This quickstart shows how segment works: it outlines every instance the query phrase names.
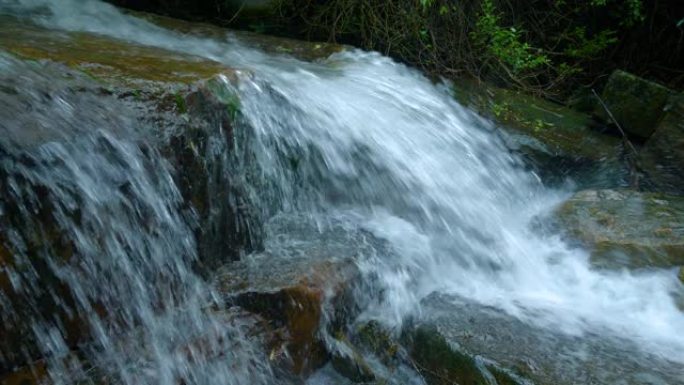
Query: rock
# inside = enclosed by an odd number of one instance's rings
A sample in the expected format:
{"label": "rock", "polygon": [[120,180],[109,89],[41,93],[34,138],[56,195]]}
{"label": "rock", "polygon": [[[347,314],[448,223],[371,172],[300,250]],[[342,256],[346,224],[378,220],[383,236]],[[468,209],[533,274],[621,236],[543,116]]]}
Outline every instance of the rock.
{"label": "rock", "polygon": [[489,384],[482,371],[476,362],[472,357],[453,348],[435,328],[420,327],[409,333],[408,342],[410,354],[429,385],[444,385],[456,383],[466,385],[484,385]]}
{"label": "rock", "polygon": [[639,161],[650,183],[659,191],[674,193],[680,195],[684,194],[684,93],[670,98],[665,108],[665,115],[653,134],[646,143],[640,152]]}
{"label": "rock", "polygon": [[266,239],[280,239],[281,232],[300,228],[302,233],[288,234],[287,240],[298,246],[292,255],[280,245],[267,244],[265,252],[246,256],[242,259],[220,269],[216,277],[216,285],[228,305],[237,306],[260,315],[268,320],[274,328],[281,331],[279,341],[273,341],[271,357],[280,367],[284,367],[298,375],[305,377],[328,362],[331,356],[325,337],[329,328],[346,323],[353,314],[352,292],[360,278],[360,273],[348,248],[334,249],[334,241],[330,238],[337,238],[336,230],[320,233],[314,228],[288,219],[274,218],[267,228],[270,234]]}
{"label": "rock", "polygon": [[679,280],[684,284],[684,267],[680,267],[678,275]]}
{"label": "rock", "polygon": [[[97,130],[116,136],[118,128],[135,126],[141,139],[138,146],[147,168],[163,167],[153,162],[168,162],[173,168],[172,176],[182,195],[187,222],[196,229],[199,262],[204,269],[236,259],[243,253],[259,247],[259,225],[244,186],[250,176],[237,171],[236,162],[249,166],[251,157],[245,146],[236,152],[234,142],[246,143],[248,129],[235,130],[239,104],[231,97],[230,88],[239,73],[221,64],[204,59],[116,40],[93,34],[48,31],[3,16],[0,25],[0,94],[3,135],[0,141],[0,190],[4,199],[0,203],[0,306],[4,317],[0,329],[0,373],[39,359],[41,352],[35,347],[31,319],[47,319],[58,324],[67,345],[72,348],[88,339],[89,328],[81,317],[73,315],[74,301],[62,279],[54,275],[55,266],[69,263],[78,264],[80,255],[73,235],[64,225],[65,221],[79,221],[81,214],[76,198],[53,197],[50,184],[39,178],[29,178],[33,168],[52,162],[38,150],[47,143],[67,143],[81,137],[97,137],[98,151],[107,154],[110,149]],[[120,185],[120,194],[127,195],[129,186]]]}
{"label": "rock", "polygon": [[272,54],[283,54],[290,55],[300,60],[313,61],[326,58],[335,53],[343,51],[350,48],[344,45],[321,42],[311,42],[262,34],[248,31],[228,30],[210,24],[189,22],[148,13],[138,12],[130,12],[135,16],[147,20],[164,28],[182,33],[186,35],[193,35],[200,38],[204,37],[224,39],[227,33],[243,42]]}
{"label": "rock", "polygon": [[[658,84],[617,69],[611,75],[602,93],[602,99],[614,117],[628,135],[643,139],[649,138],[657,126],[662,116],[665,105],[668,99],[674,92]],[[596,108],[596,115],[608,124],[613,123],[603,107],[599,104]]]}
{"label": "rock", "polygon": [[569,177],[584,187],[607,187],[626,185],[629,172],[622,159],[623,150],[620,138],[599,131],[604,128],[597,125],[589,115],[539,98],[510,90],[500,89],[490,85],[465,79],[461,79],[454,84],[454,93],[457,100],[500,125],[503,139],[508,148],[522,157],[526,164],[539,174],[544,181],[551,184],[562,183]]}
{"label": "rock", "polygon": [[[597,385],[632,384],[680,384],[684,371],[680,364],[664,357],[644,353],[637,342],[631,342],[609,333],[594,333],[591,338],[566,333],[554,324],[547,327],[534,325],[534,320],[540,315],[534,310],[521,319],[521,314],[510,315],[496,308],[477,303],[463,298],[433,295],[422,301],[423,318],[417,326],[430,333],[430,340],[442,347],[428,350],[427,354],[435,355],[439,351],[446,351],[446,346],[475,358],[476,365],[487,370],[485,378],[495,377],[498,384],[518,383],[516,384],[561,385],[592,384]],[[466,368],[473,366],[466,364]]]}
{"label": "rock", "polygon": [[592,114],[596,109],[597,105],[599,105],[598,99],[596,97],[593,93],[591,87],[580,87],[571,94],[566,102],[567,105],[574,110],[584,113],[588,114]]}
{"label": "rock", "polygon": [[47,371],[43,362],[36,362],[29,366],[15,370],[1,377],[0,378],[0,384],[5,385],[37,385],[46,383],[47,379]]}
{"label": "rock", "polygon": [[592,263],[603,267],[669,267],[684,264],[684,198],[654,193],[644,193],[628,190],[586,190],[577,193],[557,210],[558,219],[569,235],[581,242],[592,251]]}
{"label": "rock", "polygon": [[451,344],[443,337],[437,329],[427,324],[412,325],[408,323],[399,335],[390,332],[386,327],[375,321],[368,321],[355,326],[346,335],[337,338],[355,349],[353,359],[347,359],[342,367],[334,366],[336,370],[355,382],[386,384],[430,384],[522,385],[527,383],[520,378],[490,361],[474,356]]}
{"label": "rock", "polygon": [[343,336],[338,339],[339,348],[335,351],[331,352],[331,363],[336,372],[355,383],[368,383],[376,380],[376,375],[361,353]]}

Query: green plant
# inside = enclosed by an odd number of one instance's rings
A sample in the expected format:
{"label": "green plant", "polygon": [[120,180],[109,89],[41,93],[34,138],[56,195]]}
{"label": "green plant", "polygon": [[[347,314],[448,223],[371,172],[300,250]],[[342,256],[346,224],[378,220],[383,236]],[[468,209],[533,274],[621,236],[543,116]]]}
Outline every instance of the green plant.
{"label": "green plant", "polygon": [[568,39],[572,43],[565,49],[564,53],[571,57],[581,59],[591,59],[597,56],[602,51],[606,49],[610,46],[618,42],[618,40],[615,36],[616,32],[612,30],[603,30],[591,37],[587,37],[586,27],[580,26],[573,29],[568,35]]}
{"label": "green plant", "polygon": [[541,50],[533,47],[523,40],[524,35],[524,31],[515,27],[505,27],[501,25],[501,18],[492,0],[482,0],[482,12],[476,23],[476,28],[472,35],[473,39],[477,45],[485,49],[487,53],[503,64],[511,68],[513,73],[518,73],[522,71],[534,69],[543,65],[549,64],[550,60]]}

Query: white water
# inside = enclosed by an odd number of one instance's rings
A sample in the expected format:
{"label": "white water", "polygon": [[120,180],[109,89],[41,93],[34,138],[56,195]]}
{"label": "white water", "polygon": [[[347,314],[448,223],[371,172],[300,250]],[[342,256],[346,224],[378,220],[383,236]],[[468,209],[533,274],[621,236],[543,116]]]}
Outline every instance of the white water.
{"label": "white water", "polygon": [[[41,73],[26,63],[0,55],[1,84],[14,92],[0,94],[2,102],[0,129],[1,172],[6,186],[0,208],[3,218],[11,209],[22,219],[2,231],[14,250],[12,270],[3,264],[3,271],[11,277],[15,298],[26,298],[26,303],[9,303],[4,292],[0,292],[2,321],[23,316],[18,322],[32,328],[40,354],[48,364],[51,384],[87,383],[98,378],[108,378],[105,382],[131,385],[148,384],[259,384],[272,383],[271,371],[266,360],[242,334],[240,318],[231,316],[213,300],[218,297],[190,267],[197,257],[194,235],[181,212],[181,196],[163,159],[155,149],[140,141],[137,122],[125,116],[130,112],[115,100],[91,94],[65,91],[55,73]],[[71,351],[64,322],[73,316],[81,337],[89,336],[90,343],[79,347],[88,359],[85,365]],[[32,239],[51,238],[51,221],[67,245],[43,251],[48,245],[31,248]],[[53,314],[41,315],[48,294],[58,304]],[[21,348],[28,350],[30,337]],[[22,310],[24,306],[32,308],[28,313]]]}
{"label": "white water", "polygon": [[[393,256],[373,255],[363,262],[366,270],[378,272],[389,290],[378,312],[392,323],[417,310],[419,300],[434,290],[456,294],[502,309],[525,320],[571,333],[608,332],[639,342],[646,350],[684,363],[684,316],[676,307],[670,293],[682,289],[672,272],[653,273],[599,272],[590,269],[587,252],[567,247],[557,236],[529,228],[533,219],[551,211],[569,192],[547,190],[532,174],[522,171],[492,133],[490,124],[481,120],[454,102],[445,87],[436,87],[418,73],[377,54],[356,51],[337,54],[319,64],[303,63],[291,58],[269,56],[232,42],[180,35],[119,13],[114,8],[95,1],[21,0],[13,3],[21,10],[50,9],[33,18],[52,28],[94,32],[201,56],[251,70],[254,76],[244,76],[239,85],[243,116],[257,132],[260,162],[278,183],[284,208],[338,215],[390,241],[396,252]],[[296,177],[288,170],[288,159],[300,160]],[[295,178],[305,186],[295,188]]]}

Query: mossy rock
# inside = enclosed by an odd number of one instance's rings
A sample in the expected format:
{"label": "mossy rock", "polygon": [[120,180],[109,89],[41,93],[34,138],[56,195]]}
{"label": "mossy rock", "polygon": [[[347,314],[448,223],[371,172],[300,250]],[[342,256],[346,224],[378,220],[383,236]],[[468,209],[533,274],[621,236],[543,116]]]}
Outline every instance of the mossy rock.
{"label": "mossy rock", "polygon": [[377,356],[383,364],[390,367],[398,365],[400,357],[400,352],[402,348],[399,343],[386,328],[376,321],[370,321],[356,326],[353,334],[352,341],[363,350],[370,352]]}
{"label": "mossy rock", "polygon": [[331,363],[336,372],[355,383],[369,383],[375,381],[377,377],[373,370],[358,349],[349,342],[345,335],[339,335],[336,341],[337,349],[332,354]]}
{"label": "mossy rock", "polygon": [[230,30],[206,23],[190,22],[148,13],[138,12],[128,12],[133,15],[146,20],[161,27],[187,35],[192,35],[201,38],[225,39],[228,34],[251,46],[272,54],[280,54],[289,55],[301,60],[312,61],[326,58],[335,53],[345,51],[348,47],[338,44],[322,42],[312,42],[246,31],[236,30]]}
{"label": "mossy rock", "polygon": [[552,184],[564,183],[568,177],[584,187],[610,187],[626,185],[629,178],[629,170],[623,160],[624,149],[620,138],[610,134],[587,114],[569,108],[534,96],[511,90],[502,89],[486,84],[467,79],[460,79],[455,82],[454,91],[456,100],[496,123],[507,147],[522,158],[525,164],[539,175],[544,182]]}
{"label": "mossy rock", "polygon": [[0,24],[0,48],[21,58],[35,60],[47,60],[65,64],[86,74],[93,78],[106,84],[128,86],[134,89],[141,86],[148,88],[156,82],[165,84],[174,83],[185,85],[232,70],[224,65],[204,58],[173,52],[158,48],[131,43],[99,35],[79,32],[61,32],[50,30],[20,22],[13,18],[1,17]]}
{"label": "mossy rock", "polygon": [[[656,128],[663,114],[663,109],[673,91],[663,86],[620,70],[616,70],[611,75],[602,93],[602,99],[613,116],[628,135],[643,139],[649,138]],[[597,105],[595,114],[607,123],[613,123],[602,105]]]}
{"label": "mossy rock", "polygon": [[429,326],[420,326],[414,330],[405,334],[402,339],[408,346],[409,353],[419,371],[429,385],[445,385],[449,384],[476,385],[521,385],[522,383],[504,370],[492,364],[487,364],[464,352],[452,345],[442,336],[437,328]]}
{"label": "mossy rock", "polygon": [[665,115],[656,130],[641,150],[639,158],[640,164],[646,174],[648,181],[655,190],[684,195],[684,93],[670,98],[665,108]]}
{"label": "mossy rock", "polygon": [[557,212],[558,219],[570,236],[578,240],[592,251],[592,263],[602,267],[670,267],[684,264],[684,198],[654,193],[644,193],[628,190],[585,190],[576,194],[562,205]]}
{"label": "mossy rock", "polygon": [[[466,79],[462,79],[456,82],[454,89],[456,99],[463,104],[474,109],[483,115],[504,126],[507,130],[533,138],[550,155],[580,158],[597,161],[617,156],[621,139],[591,130],[594,123],[589,115],[571,109],[525,93],[500,88]],[[522,146],[529,145],[521,142]]]}

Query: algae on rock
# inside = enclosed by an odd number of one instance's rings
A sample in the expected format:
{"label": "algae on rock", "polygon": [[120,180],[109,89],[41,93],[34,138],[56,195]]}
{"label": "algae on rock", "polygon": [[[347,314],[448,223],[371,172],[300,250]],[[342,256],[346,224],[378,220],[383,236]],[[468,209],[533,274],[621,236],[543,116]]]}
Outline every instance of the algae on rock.
{"label": "algae on rock", "polygon": [[684,198],[655,193],[644,193],[628,190],[586,190],[577,193],[560,207],[557,212],[558,220],[569,234],[591,250],[593,264],[604,267],[668,267],[684,265]]}
{"label": "algae on rock", "polygon": [[[627,134],[643,139],[650,137],[661,119],[664,107],[669,97],[673,94],[671,90],[654,82],[643,79],[629,73],[617,69],[611,75],[602,93],[602,98],[608,109]],[[596,114],[607,123],[613,123],[602,105],[597,105]]]}
{"label": "algae on rock", "polygon": [[684,93],[670,98],[665,108],[665,115],[653,134],[641,150],[639,159],[641,166],[653,188],[657,190],[680,195],[684,195]]}

